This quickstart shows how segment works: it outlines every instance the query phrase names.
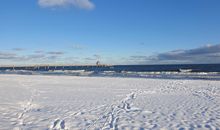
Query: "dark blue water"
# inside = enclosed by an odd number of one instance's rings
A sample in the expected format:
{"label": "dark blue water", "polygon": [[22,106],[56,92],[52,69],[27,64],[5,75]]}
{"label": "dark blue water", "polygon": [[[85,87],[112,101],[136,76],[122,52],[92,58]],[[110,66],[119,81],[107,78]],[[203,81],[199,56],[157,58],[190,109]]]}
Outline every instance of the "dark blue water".
{"label": "dark blue water", "polygon": [[47,67],[49,66],[33,67],[0,67],[0,74],[14,74],[37,75],[41,74],[42,75],[58,75],[79,76],[84,76],[115,77],[126,77],[147,78],[157,78],[184,79],[201,79],[216,80],[220,80],[220,64],[186,64],[184,65],[125,65],[103,66],[53,66]]}
{"label": "dark blue water", "polygon": [[20,70],[25,70],[40,71],[59,70],[77,70],[94,71],[111,71],[120,72],[124,71],[141,72],[160,72],[164,71],[171,72],[179,72],[181,68],[182,69],[191,69],[193,73],[194,72],[220,72],[220,64],[187,64],[185,65],[123,65],[105,66],[61,66],[55,67],[57,66],[43,67],[2,67],[1,66],[0,70],[13,70],[11,69]]}

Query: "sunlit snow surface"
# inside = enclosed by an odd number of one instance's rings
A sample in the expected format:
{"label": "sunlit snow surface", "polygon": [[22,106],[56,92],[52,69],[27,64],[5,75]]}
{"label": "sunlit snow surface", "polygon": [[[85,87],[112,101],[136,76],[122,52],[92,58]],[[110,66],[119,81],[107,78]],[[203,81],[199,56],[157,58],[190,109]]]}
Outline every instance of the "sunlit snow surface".
{"label": "sunlit snow surface", "polygon": [[0,75],[0,130],[21,130],[19,129],[30,130],[83,130],[87,129],[120,130],[142,130],[146,129],[165,130],[207,130],[220,130],[220,81],[202,80],[195,80],[153,79],[139,78],[95,77],[56,76],[26,75]]}

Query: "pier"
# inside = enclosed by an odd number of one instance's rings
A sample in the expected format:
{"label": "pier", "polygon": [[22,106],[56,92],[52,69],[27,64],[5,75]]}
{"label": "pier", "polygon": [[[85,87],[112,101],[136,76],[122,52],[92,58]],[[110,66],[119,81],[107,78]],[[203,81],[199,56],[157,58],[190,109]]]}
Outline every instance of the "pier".
{"label": "pier", "polygon": [[0,70],[24,70],[39,71],[37,70],[41,71],[58,70],[65,70],[78,69],[95,68],[101,68],[110,67],[114,65],[101,64],[95,65],[82,65],[66,64],[42,64],[40,65],[0,65]]}

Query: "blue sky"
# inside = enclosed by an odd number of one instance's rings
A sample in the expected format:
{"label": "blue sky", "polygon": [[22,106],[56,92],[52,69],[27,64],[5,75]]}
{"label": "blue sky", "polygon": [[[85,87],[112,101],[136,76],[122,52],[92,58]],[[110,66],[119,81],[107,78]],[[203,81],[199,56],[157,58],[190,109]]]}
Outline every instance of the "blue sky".
{"label": "blue sky", "polygon": [[[103,63],[110,64],[161,64],[166,63],[170,64],[181,63],[220,63],[220,7],[220,0],[15,0],[2,0],[0,6],[0,64],[49,64],[60,63],[83,64],[94,64],[97,59]],[[191,53],[195,51],[200,53]]]}

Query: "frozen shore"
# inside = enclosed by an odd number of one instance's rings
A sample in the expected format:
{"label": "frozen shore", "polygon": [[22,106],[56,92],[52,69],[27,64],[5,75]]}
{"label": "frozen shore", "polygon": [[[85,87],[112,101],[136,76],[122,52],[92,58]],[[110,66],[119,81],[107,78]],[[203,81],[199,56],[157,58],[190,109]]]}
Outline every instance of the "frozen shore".
{"label": "frozen shore", "polygon": [[92,77],[58,76],[24,75],[0,75],[0,130],[18,130],[23,129],[34,130],[82,130],[87,129],[92,130],[97,129],[110,130],[124,129],[145,130],[143,129],[168,130],[174,129],[179,130],[220,130],[220,81],[200,80],[182,80],[164,79],[124,78]]}

